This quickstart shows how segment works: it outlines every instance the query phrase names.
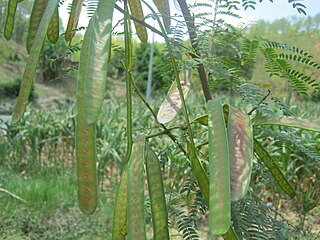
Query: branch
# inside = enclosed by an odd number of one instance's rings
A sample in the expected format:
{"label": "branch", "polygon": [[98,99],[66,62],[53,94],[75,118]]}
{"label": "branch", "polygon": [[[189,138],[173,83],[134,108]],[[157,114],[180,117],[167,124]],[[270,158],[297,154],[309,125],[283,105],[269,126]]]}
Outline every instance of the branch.
{"label": "branch", "polygon": [[10,192],[11,191],[5,190],[7,189],[0,188],[0,192],[3,192],[18,200],[22,201],[22,202],[26,203],[28,202],[15,194]]}
{"label": "branch", "polygon": [[[195,26],[193,17],[192,17],[185,0],[177,0],[179,4],[185,20],[188,30],[189,36],[191,43],[192,46],[196,53],[196,55],[192,54],[191,56],[195,59],[200,58],[200,54],[198,51],[197,35],[195,31]],[[206,73],[203,64],[200,63],[196,66],[198,67],[198,71],[201,82],[202,88],[206,101],[206,102],[212,99],[212,94],[209,85]]]}

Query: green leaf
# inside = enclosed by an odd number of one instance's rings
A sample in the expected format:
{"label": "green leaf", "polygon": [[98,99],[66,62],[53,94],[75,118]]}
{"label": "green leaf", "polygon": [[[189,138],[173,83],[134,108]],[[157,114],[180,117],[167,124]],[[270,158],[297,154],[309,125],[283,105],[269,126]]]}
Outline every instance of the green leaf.
{"label": "green leaf", "polygon": [[290,197],[294,197],[296,194],[294,189],[293,188],[282,173],[278,166],[277,165],[274,160],[259,142],[255,139],[254,140],[254,150],[257,155],[261,161],[263,161],[273,176],[277,183],[285,193],[287,193]]}
{"label": "green leaf", "polygon": [[159,161],[156,154],[152,150],[147,144],[146,161],[146,168],[148,184],[150,199],[152,215],[153,231],[154,240],[164,240],[169,239],[168,220],[168,215],[165,197],[161,170]]}
{"label": "green leaf", "polygon": [[9,0],[7,10],[7,16],[4,29],[4,35],[7,40],[10,40],[12,35],[14,24],[14,20],[17,8],[18,2],[17,0]]}
{"label": "green leaf", "polygon": [[228,127],[228,134],[229,150],[231,162],[231,195],[232,201],[236,201],[244,197],[247,192],[250,182],[251,174],[252,170],[253,154],[253,138],[252,125],[251,120],[248,115],[242,113],[241,111],[230,106],[229,108]]}
{"label": "green leaf", "polygon": [[88,124],[95,124],[99,116],[104,98],[105,96],[108,59],[111,41],[112,19],[115,0],[109,1],[100,1],[96,11],[90,21],[85,36],[83,44],[90,48],[88,57],[88,61],[86,61],[86,65],[82,64],[79,66],[86,68],[85,83],[85,119]]}
{"label": "green leaf", "polygon": [[311,131],[320,132],[320,124],[315,123],[310,121],[298,118],[290,117],[261,117],[256,119],[255,119],[253,123],[254,126],[269,125],[285,126],[289,127],[298,128]]}
{"label": "green leaf", "polygon": [[210,100],[208,103],[209,127],[208,131],[209,139],[209,160],[210,182],[209,226],[211,234],[216,235],[226,234],[231,225],[231,208],[230,175],[230,167],[229,148],[227,134],[222,106],[220,100]]}
{"label": "green leaf", "polygon": [[[174,119],[180,109],[182,105],[182,103],[177,85],[176,81],[174,81],[171,86],[164,101],[163,102],[160,107],[157,115],[157,119],[159,123],[164,124],[168,123]],[[181,85],[183,91],[184,97],[185,99],[190,89],[190,84],[187,82],[182,82]]]}
{"label": "green leaf", "polygon": [[128,174],[128,165],[126,165],[122,173],[116,199],[115,206],[113,221],[113,230],[112,239],[115,240],[125,240],[125,236],[126,234],[125,230],[127,221],[127,196]]}
{"label": "green leaf", "polygon": [[23,115],[25,111],[35,74],[39,59],[40,54],[49,24],[52,17],[59,1],[60,0],[51,0],[46,8],[45,13],[41,21],[38,29],[36,33],[29,57],[28,58],[23,76],[18,98],[14,111],[12,119],[12,123],[15,124],[19,122]]}
{"label": "green leaf", "polygon": [[128,239],[135,239],[146,240],[146,227],[144,209],[144,164],[145,144],[146,138],[143,134],[136,137],[133,146],[132,153],[130,159],[128,163],[128,183],[127,194],[128,198],[127,209],[128,231]]}

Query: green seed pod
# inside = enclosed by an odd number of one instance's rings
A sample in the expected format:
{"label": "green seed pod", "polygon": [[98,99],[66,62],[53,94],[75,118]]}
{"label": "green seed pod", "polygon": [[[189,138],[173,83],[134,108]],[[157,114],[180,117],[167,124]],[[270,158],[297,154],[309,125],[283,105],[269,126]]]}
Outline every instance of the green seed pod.
{"label": "green seed pod", "polygon": [[320,124],[314,123],[316,122],[307,121],[303,119],[291,117],[262,117],[255,119],[254,123],[254,126],[269,125],[271,125],[284,126],[298,128],[310,131],[320,132]]}
{"label": "green seed pod", "polygon": [[276,181],[283,191],[289,195],[290,197],[294,197],[296,194],[295,190],[293,188],[282,173],[278,166],[276,164],[274,160],[259,142],[255,139],[254,140],[254,150],[257,155],[261,161],[263,161],[273,176]]}
{"label": "green seed pod", "polygon": [[9,0],[7,10],[7,16],[4,29],[4,35],[7,40],[10,40],[12,35],[14,24],[14,20],[17,8],[18,2],[17,0]]}
{"label": "green seed pod", "polygon": [[251,120],[248,115],[244,114],[240,111],[230,106],[229,108],[228,127],[228,131],[229,153],[231,161],[231,195],[232,201],[236,201],[244,197],[247,192],[249,185],[251,177],[253,157],[253,138],[252,125]]}
{"label": "green seed pod", "polygon": [[228,141],[224,117],[222,107],[220,100],[209,100],[208,104],[209,126],[208,130],[209,144],[209,158],[210,184],[209,225],[211,234],[216,235],[221,235],[227,233],[231,225],[231,209],[230,176],[230,165]]}
{"label": "green seed pod", "polygon": [[100,1],[96,11],[90,21],[86,34],[86,38],[82,42],[90,47],[90,51],[87,56],[88,58],[87,65],[80,65],[80,68],[86,68],[85,73],[85,90],[84,95],[85,103],[85,119],[88,124],[95,124],[100,114],[105,94],[108,63],[108,57],[110,49],[111,40],[112,20],[114,5],[114,0],[109,1]]}
{"label": "green seed pod", "polygon": [[76,149],[77,167],[78,189],[78,196],[79,206],[82,212],[88,214],[92,214],[95,210],[97,206],[98,200],[97,192],[98,186],[97,176],[96,169],[96,125],[88,125],[85,121],[83,115],[83,106],[81,110],[81,97],[79,97],[77,103],[77,110],[78,110],[76,122],[76,130],[75,134],[76,140]]}
{"label": "green seed pod", "polygon": [[68,42],[70,42],[74,36],[75,32],[72,30],[75,29],[77,27],[81,11],[83,3],[83,0],[73,0],[71,7],[71,9],[68,22],[65,36],[65,40]]}
{"label": "green seed pod", "polygon": [[153,1],[156,6],[161,14],[166,31],[169,32],[170,30],[171,21],[170,14],[170,8],[169,1],[167,0],[155,0]]}
{"label": "green seed pod", "polygon": [[189,157],[193,171],[196,177],[201,191],[205,201],[208,203],[209,203],[209,180],[208,176],[203,167],[196,153],[196,149],[193,147],[192,147],[190,142],[188,140],[187,143],[187,147],[189,155]]}
{"label": "green seed pod", "polygon": [[127,221],[127,195],[128,175],[128,171],[127,166],[126,166],[123,171],[121,177],[116,200],[114,213],[113,224],[113,230],[112,239],[115,240],[125,240],[125,236],[126,234],[124,231]]}
{"label": "green seed pod", "polygon": [[18,98],[14,111],[12,118],[12,123],[14,124],[18,123],[24,114],[30,93],[35,74],[37,65],[38,65],[39,58],[48,27],[51,19],[58,4],[59,0],[51,0],[46,8],[45,13],[38,29],[37,27],[36,33],[34,39],[34,45],[31,49],[30,55],[28,58],[23,76]]}
{"label": "green seed pod", "polygon": [[[29,29],[27,39],[27,45],[26,45],[28,53],[30,53],[36,33],[47,6],[48,4],[48,0],[35,0],[33,6],[30,18]],[[45,16],[46,18],[48,17],[46,16]]]}
{"label": "green seed pod", "polygon": [[53,16],[50,23],[47,33],[48,40],[52,43],[56,43],[58,41],[59,37],[59,17],[58,6],[57,6]]}
{"label": "green seed pod", "polygon": [[149,146],[147,146],[146,161],[146,168],[148,184],[150,199],[152,215],[153,229],[154,236],[153,240],[169,240],[168,221],[168,215],[163,185],[162,175],[159,161],[156,154],[152,150]]}
{"label": "green seed pod", "polygon": [[[144,18],[144,16],[141,3],[140,0],[128,0],[129,5],[130,9],[132,15],[138,19],[143,20]],[[146,27],[136,22],[134,22],[135,27],[139,38],[142,42],[147,42],[147,37],[148,39]]]}
{"label": "green seed pod", "polygon": [[127,206],[128,233],[128,239],[131,240],[137,239],[144,240],[146,239],[146,227],[144,209],[144,163],[145,147],[145,143],[146,139],[144,135],[140,135],[136,137],[133,146],[132,153],[129,160],[128,165],[128,180],[127,197],[128,201]]}
{"label": "green seed pod", "polygon": [[[182,105],[182,100],[181,100],[178,88],[177,83],[178,82],[174,81],[171,86],[164,101],[162,103],[160,107],[158,112],[157,117],[158,122],[164,124],[168,123],[174,119],[180,109]],[[190,83],[186,82],[181,82],[181,85],[184,96],[185,99],[190,89]]]}

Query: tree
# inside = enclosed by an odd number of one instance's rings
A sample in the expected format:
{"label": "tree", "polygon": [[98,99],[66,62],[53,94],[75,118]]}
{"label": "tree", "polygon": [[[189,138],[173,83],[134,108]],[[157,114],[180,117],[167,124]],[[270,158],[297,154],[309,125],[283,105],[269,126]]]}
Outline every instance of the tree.
{"label": "tree", "polygon": [[[250,83],[247,78],[244,66],[252,64],[255,60],[257,52],[260,51],[266,60],[265,70],[271,75],[275,75],[291,84],[293,89],[302,94],[308,94],[309,87],[319,92],[319,84],[310,77],[296,70],[289,61],[303,64],[316,69],[320,67],[306,51],[281,43],[260,38],[248,39],[242,36],[239,30],[223,21],[217,13],[238,16],[231,9],[254,8],[256,1],[216,1],[214,21],[206,17],[204,13],[193,16],[185,0],[178,0],[179,5],[190,40],[190,47],[183,42],[183,28],[178,24],[176,28],[170,29],[169,6],[168,1],[154,2],[160,13],[161,20],[148,2],[144,2],[153,16],[157,18],[161,31],[145,23],[140,1],[125,1],[123,9],[112,1],[88,1],[90,11],[94,10],[82,44],[78,79],[76,129],[75,131],[78,180],[78,194],[79,206],[84,213],[90,214],[94,212],[98,204],[95,142],[96,134],[96,123],[101,110],[104,97],[112,28],[111,21],[114,7],[122,12],[124,16],[125,55],[122,64],[125,71],[127,108],[127,123],[126,130],[127,150],[120,182],[114,214],[113,239],[122,239],[146,239],[146,233],[144,187],[144,166],[148,183],[154,239],[169,239],[168,215],[172,217],[184,239],[199,239],[194,225],[196,221],[209,208],[209,229],[212,236],[222,235],[225,239],[285,239],[296,234],[289,226],[275,219],[270,209],[264,211],[265,207],[252,189],[248,193],[254,157],[266,166],[279,188],[290,197],[294,197],[296,192],[269,153],[268,137],[277,137],[282,144],[297,144],[295,132],[290,135],[278,135],[264,125],[290,127],[319,132],[319,125],[290,116],[290,111],[279,101],[274,98],[269,100],[270,91],[266,91]],[[165,57],[168,61],[166,68],[174,80],[157,114],[144,99],[136,83],[134,73],[134,59],[130,18],[133,18],[139,39],[143,42],[147,41],[147,28],[164,37],[166,44]],[[148,140],[166,134],[173,142],[190,165],[182,169],[187,172],[190,180],[189,184],[180,184],[176,189],[170,189],[174,194],[173,198],[168,198],[164,189],[160,162]],[[59,0],[49,1],[37,30],[26,67],[20,92],[12,121],[17,125],[23,116],[42,46],[48,29],[51,35],[55,33],[50,26]],[[152,135],[146,135],[147,129],[133,138],[132,89],[152,114],[162,130]],[[203,108],[207,108],[207,113],[190,121],[189,107],[185,99],[191,87],[187,77],[180,81],[185,70],[196,70],[205,101]],[[220,99],[212,94],[218,80],[223,84],[229,84],[253,107],[247,114],[232,106],[222,104]],[[299,149],[313,161],[320,156],[311,140]],[[74,1],[70,13],[71,30],[76,28],[77,14],[82,5],[82,1]],[[171,127],[166,124],[173,120],[180,108],[183,112],[184,120],[182,125]],[[185,198],[193,202],[189,214],[175,204]],[[198,127],[208,135],[208,141],[203,142],[194,134]],[[283,110],[280,114],[275,114],[268,105],[271,101]],[[301,3],[290,0],[298,11],[304,13],[304,7]],[[220,47],[229,48],[228,53],[221,55],[218,51]],[[195,5],[195,7],[213,8],[209,3]],[[241,39],[242,46],[234,43]],[[174,128],[181,131],[179,135],[175,133]],[[66,41],[71,41],[72,37],[66,36]],[[210,28],[201,29],[210,23]],[[129,15],[129,7],[133,15]],[[205,148],[204,154],[201,147]],[[198,208],[201,212],[198,216]]]}

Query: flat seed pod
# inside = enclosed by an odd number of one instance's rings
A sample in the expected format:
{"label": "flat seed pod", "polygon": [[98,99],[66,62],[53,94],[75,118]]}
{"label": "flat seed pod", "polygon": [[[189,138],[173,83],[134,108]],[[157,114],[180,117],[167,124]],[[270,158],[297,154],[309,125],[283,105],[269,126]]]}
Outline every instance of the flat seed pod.
{"label": "flat seed pod", "polygon": [[203,167],[196,153],[196,149],[192,147],[190,142],[188,140],[187,145],[188,151],[191,164],[193,171],[196,177],[201,191],[204,199],[208,204],[209,202],[209,180],[208,176]]}
{"label": "flat seed pod", "polygon": [[196,117],[192,122],[192,123],[197,122],[195,123],[199,123],[204,126],[208,126],[208,115],[201,115],[203,116]]}
{"label": "flat seed pod", "polygon": [[277,183],[285,193],[287,193],[290,197],[294,197],[296,194],[294,189],[293,188],[282,173],[281,171],[277,165],[274,160],[259,142],[255,139],[254,140],[254,150],[257,155],[261,161],[263,161],[273,176]]}
{"label": "flat seed pod", "polygon": [[168,219],[168,215],[163,185],[162,175],[159,161],[156,154],[152,150],[149,146],[147,146],[146,159],[146,169],[150,199],[152,215],[153,228],[154,240],[169,240]]}
{"label": "flat seed pod", "polygon": [[[144,18],[144,16],[141,3],[140,0],[128,0],[129,5],[130,9],[132,15],[138,19],[143,20]],[[136,22],[134,22],[135,27],[137,32],[138,38],[143,42],[147,42],[147,38],[148,39],[146,27]]]}
{"label": "flat seed pod", "polygon": [[128,164],[128,182],[127,195],[128,199],[127,208],[128,232],[128,239],[133,240],[135,239],[144,240],[146,239],[146,227],[144,209],[144,166],[145,144],[146,139],[144,135],[140,135],[136,137],[133,146],[132,153],[130,157]]}
{"label": "flat seed pod", "polygon": [[115,205],[114,215],[113,222],[113,229],[112,240],[125,240],[125,235],[124,231],[127,221],[127,195],[128,175],[128,171],[127,166],[126,166],[123,171],[121,177],[116,200]]}
{"label": "flat seed pod", "polygon": [[[98,185],[96,169],[96,147],[95,143],[96,135],[96,128],[95,124],[88,125],[85,119],[85,94],[86,77],[91,69],[87,67],[91,57],[92,46],[91,40],[95,30],[91,22],[88,27],[84,37],[81,52],[78,78],[77,101],[76,147],[77,159],[78,181],[78,196],[80,209],[87,214],[94,212],[97,206],[98,199],[97,192]],[[90,192],[84,191],[91,188]],[[100,2],[105,4],[105,1]],[[81,154],[86,152],[86,155]],[[95,15],[91,18],[94,19]]]}
{"label": "flat seed pod", "polygon": [[154,3],[158,9],[161,14],[166,31],[169,32],[170,30],[171,21],[170,14],[170,8],[169,1],[167,0],[154,0]]}
{"label": "flat seed pod", "polygon": [[57,6],[53,16],[52,18],[47,32],[47,36],[48,40],[52,43],[56,43],[58,41],[59,37],[59,15],[58,6]]}
{"label": "flat seed pod", "polygon": [[209,177],[210,181],[210,193],[209,216],[209,221],[210,233],[214,235],[221,235],[227,233],[231,225],[231,215],[230,170],[230,165],[228,141],[224,117],[222,107],[220,100],[209,100],[208,103],[209,129],[208,127],[209,145],[209,169],[210,173]]}
{"label": "flat seed pod", "polygon": [[81,11],[83,4],[83,0],[73,0],[71,7],[71,9],[68,22],[65,36],[65,40],[68,42],[70,42],[74,36],[75,32],[73,30],[77,27]]}
{"label": "flat seed pod", "polygon": [[248,115],[244,114],[240,111],[232,107],[229,107],[228,128],[228,133],[229,151],[231,167],[231,197],[232,201],[236,201],[244,197],[247,192],[249,186],[251,175],[252,170],[253,154],[253,138],[252,125],[251,120]]}
{"label": "flat seed pod", "polygon": [[287,126],[288,127],[298,128],[311,131],[320,132],[320,124],[315,123],[298,118],[288,117],[261,117],[254,120],[254,126],[269,125]]}
{"label": "flat seed pod", "polygon": [[36,30],[36,34],[34,40],[34,45],[32,46],[30,54],[28,58],[23,76],[18,98],[14,111],[12,118],[12,123],[15,124],[19,122],[23,115],[25,111],[34,78],[40,55],[44,40],[45,40],[47,30],[51,19],[58,4],[59,0],[51,0],[46,8],[45,13],[40,23],[38,30]]}
{"label": "flat seed pod", "polygon": [[4,35],[7,40],[10,40],[12,35],[14,24],[14,20],[17,8],[18,2],[17,0],[9,0],[8,3],[7,11],[7,15],[4,30]]}
{"label": "flat seed pod", "polygon": [[[174,119],[180,109],[182,105],[182,103],[177,85],[176,81],[174,81],[171,86],[169,90],[165,99],[161,105],[157,115],[157,119],[159,123],[164,124],[168,123]],[[181,84],[182,90],[184,94],[184,98],[186,98],[188,93],[190,89],[190,84],[187,82],[181,82]]]}
{"label": "flat seed pod", "polygon": [[27,42],[26,49],[27,47],[27,52],[30,53],[37,30],[39,26],[41,20],[43,16],[45,11],[48,4],[48,0],[35,0],[33,6],[30,18],[29,29],[27,38]]}
{"label": "flat seed pod", "polygon": [[88,124],[95,124],[100,114],[105,94],[108,63],[108,57],[110,49],[111,40],[112,20],[114,5],[114,0],[108,1],[100,1],[96,11],[91,19],[87,28],[91,30],[84,35],[88,36],[83,40],[83,44],[89,45],[90,49],[88,57],[89,58],[86,65],[80,65],[80,67],[86,68],[85,83],[85,119]]}
{"label": "flat seed pod", "polygon": [[96,209],[98,202],[98,198],[97,194],[98,184],[96,166],[96,125],[89,125],[85,122],[83,114],[83,103],[81,107],[81,98],[79,95],[77,103],[77,109],[78,111],[76,121],[76,129],[75,133],[76,141],[76,148],[77,170],[78,194],[79,208],[80,206],[81,211],[87,214],[92,214]]}

